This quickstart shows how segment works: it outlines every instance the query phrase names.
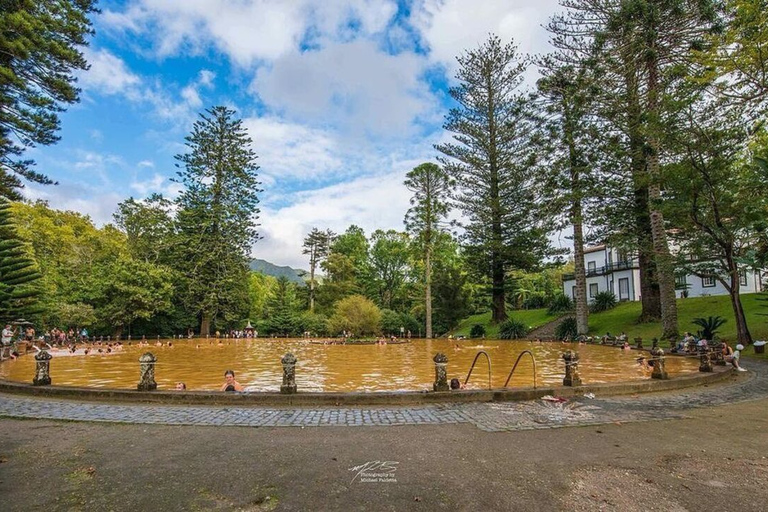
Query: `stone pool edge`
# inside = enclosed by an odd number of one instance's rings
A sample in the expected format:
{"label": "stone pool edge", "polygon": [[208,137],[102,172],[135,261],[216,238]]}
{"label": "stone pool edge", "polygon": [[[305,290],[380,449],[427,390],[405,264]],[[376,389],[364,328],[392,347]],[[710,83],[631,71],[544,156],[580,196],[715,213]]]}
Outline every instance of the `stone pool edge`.
{"label": "stone pool edge", "polygon": [[591,393],[600,396],[607,396],[670,391],[721,383],[728,381],[734,382],[751,378],[751,374],[738,373],[727,367],[716,367],[712,373],[693,373],[664,380],[650,379],[638,381],[554,387],[469,390],[440,392],[424,391],[392,392],[359,392],[331,393],[299,392],[295,394],[283,394],[275,392],[257,392],[239,393],[178,391],[170,390],[142,391],[61,386],[39,386],[0,379],[0,392],[38,397],[100,402],[153,403],[188,405],[200,405],[311,406],[394,405],[470,402],[496,402],[533,400],[549,395],[569,398]]}

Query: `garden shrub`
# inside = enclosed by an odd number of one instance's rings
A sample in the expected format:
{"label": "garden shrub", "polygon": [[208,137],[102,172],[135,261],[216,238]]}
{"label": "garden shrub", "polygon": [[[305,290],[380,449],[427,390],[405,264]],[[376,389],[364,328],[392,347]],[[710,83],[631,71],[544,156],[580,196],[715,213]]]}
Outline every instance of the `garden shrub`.
{"label": "garden shrub", "polygon": [[527,298],[523,301],[522,305],[522,309],[528,310],[531,309],[539,309],[545,307],[547,302],[545,292],[534,292]]}
{"label": "garden shrub", "polygon": [[485,336],[486,332],[486,330],[484,326],[480,324],[476,324],[474,325],[473,325],[470,331],[470,337],[473,338],[480,338]]}
{"label": "garden shrub", "polygon": [[576,339],[577,335],[577,322],[575,317],[566,317],[563,321],[558,324],[555,330],[555,335],[557,339],[562,340],[568,339],[572,340]]}
{"label": "garden shrub", "polygon": [[528,328],[523,322],[510,318],[501,324],[499,330],[499,339],[522,339],[528,332]]}
{"label": "garden shrub", "polygon": [[701,317],[693,318],[692,323],[703,328],[697,332],[698,337],[707,340],[712,341],[719,329],[727,320],[720,316],[709,316],[705,318]]}
{"label": "garden shrub", "polygon": [[604,291],[596,294],[592,301],[590,305],[590,312],[596,313],[606,311],[614,308],[617,304],[617,300],[615,294],[609,291]]}
{"label": "garden shrub", "polygon": [[572,310],[574,306],[573,302],[570,297],[564,294],[560,294],[554,296],[551,300],[548,309],[548,314],[555,314],[567,312]]}

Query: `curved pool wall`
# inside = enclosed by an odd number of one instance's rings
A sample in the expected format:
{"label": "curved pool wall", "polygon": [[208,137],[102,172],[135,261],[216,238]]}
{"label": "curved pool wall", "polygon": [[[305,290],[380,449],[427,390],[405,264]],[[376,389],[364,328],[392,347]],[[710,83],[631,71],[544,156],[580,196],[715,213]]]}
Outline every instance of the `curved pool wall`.
{"label": "curved pool wall", "polygon": [[[635,360],[638,356],[648,356],[647,352],[624,351],[617,348],[591,345],[564,345],[559,343],[503,342],[484,341],[481,349],[472,341],[455,350],[456,341],[420,340],[411,345],[411,351],[423,344],[417,366],[428,375],[429,382],[415,390],[343,391],[327,391],[307,389],[299,378],[307,368],[297,367],[298,394],[278,394],[279,382],[270,383],[281,375],[279,360],[269,362],[276,375],[269,378],[271,389],[242,393],[222,393],[212,389],[197,391],[171,391],[172,382],[155,391],[141,392],[134,390],[139,377],[138,355],[150,350],[166,360],[173,355],[180,355],[179,344],[163,353],[159,347],[134,347],[123,355],[130,360],[131,381],[129,386],[102,386],[98,388],[62,384],[57,375],[56,358],[52,359],[53,386],[31,386],[34,364],[33,354],[28,354],[16,361],[3,363],[0,369],[6,370],[12,366],[17,370],[27,365],[21,378],[14,379],[0,378],[0,391],[41,396],[100,401],[155,402],[186,404],[257,405],[374,405],[448,402],[529,400],[551,395],[567,397],[591,393],[601,396],[672,390],[711,384],[738,377],[729,367],[716,366],[714,373],[699,373],[697,358],[667,357],[667,366],[678,371],[670,371],[670,380],[658,380],[638,371]],[[498,355],[503,353],[493,351],[502,347],[510,353],[494,359],[492,388],[487,390],[487,363],[479,361],[471,379],[475,389],[446,392],[428,392],[434,379],[434,364],[429,356],[442,347],[455,365],[449,368],[449,376],[463,379],[472,359],[479,350],[486,349],[489,353]],[[561,386],[565,366],[560,356],[567,349],[573,349],[582,354],[580,369],[592,364],[600,371],[605,369],[605,359],[618,358],[624,365],[618,375],[632,379],[616,379],[612,382],[597,382],[581,373],[583,385],[574,387]],[[498,361],[509,362],[523,351],[529,349],[555,358],[547,380],[534,389],[532,385],[532,375],[515,376],[509,388],[502,388],[509,369]],[[317,346],[312,349],[321,354],[329,349],[356,356],[364,355],[358,346]],[[252,340],[281,354],[291,343],[307,346],[307,342],[302,340],[280,343],[273,341]],[[115,366],[111,355],[106,357],[80,358],[80,362],[93,361]],[[366,350],[383,351],[383,358],[398,352],[388,352],[386,347],[376,346]],[[199,343],[193,340],[188,348],[198,354],[206,353],[195,348]],[[605,356],[599,365],[589,353]],[[87,382],[90,377],[84,367],[78,370]],[[393,345],[388,349],[404,351],[403,345]],[[67,357],[58,361],[78,362],[76,358]],[[156,373],[164,371],[161,364]],[[227,362],[218,360],[216,366]],[[220,357],[226,351],[218,351]],[[241,354],[245,344],[239,348]]]}
{"label": "curved pool wall", "polygon": [[[185,382],[190,391],[218,391],[224,381],[223,374],[226,369],[234,369],[238,381],[250,392],[278,392],[282,383],[281,359],[288,351],[297,357],[296,382],[300,392],[395,392],[431,390],[435,377],[434,355],[440,352],[447,356],[448,380],[455,377],[463,382],[475,357],[481,350],[491,355],[492,375],[490,387],[488,381],[488,365],[484,357],[478,360],[468,386],[475,390],[504,387],[510,370],[521,353],[528,350],[534,354],[537,362],[536,380],[539,387],[556,387],[562,385],[565,365],[561,355],[567,350],[576,350],[580,356],[579,371],[585,384],[648,380],[648,372],[642,372],[635,359],[648,353],[605,346],[517,341],[470,340],[415,340],[411,343],[394,345],[324,345],[305,340],[228,340],[172,340],[173,346],[146,346],[126,346],[122,352],[97,354],[95,346],[90,355],[72,355],[64,351],[51,351],[50,374],[55,386],[134,390],[139,380],[139,356],[148,351],[156,356],[155,379],[159,389],[174,390],[177,382]],[[18,382],[31,382],[35,372],[34,354],[30,353],[16,360],[0,363],[0,379]],[[516,388],[533,387],[533,366],[529,357],[523,357],[508,386]],[[698,372],[698,360],[671,356],[667,361],[667,370],[671,377]]]}
{"label": "curved pool wall", "polygon": [[549,395],[567,398],[592,393],[597,396],[604,396],[669,391],[701,386],[705,386],[749,377],[744,374],[738,374],[728,367],[718,366],[713,373],[691,373],[664,380],[648,379],[640,381],[620,382],[574,386],[479,390],[466,390],[442,392],[365,392],[327,393],[299,392],[295,394],[283,394],[272,392],[259,392],[245,393],[157,391],[143,392],[129,390],[105,389],[59,386],[34,386],[30,384],[0,380],[0,392],[42,397],[94,401],[138,403],[158,403],[188,405],[312,406],[401,405],[432,403],[483,402],[533,400]]}

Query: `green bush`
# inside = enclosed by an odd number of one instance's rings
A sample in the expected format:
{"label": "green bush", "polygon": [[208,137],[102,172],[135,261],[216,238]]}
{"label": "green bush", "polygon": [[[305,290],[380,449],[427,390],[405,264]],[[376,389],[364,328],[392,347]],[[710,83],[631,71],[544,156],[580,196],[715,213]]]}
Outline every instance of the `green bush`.
{"label": "green bush", "polygon": [[726,323],[726,319],[720,316],[708,316],[707,318],[699,317],[693,319],[692,323],[703,328],[697,332],[698,337],[711,341],[712,341],[715,335],[723,324]]}
{"label": "green bush", "polygon": [[612,292],[608,291],[604,291],[596,294],[592,301],[590,305],[590,312],[596,313],[606,311],[612,309],[617,305],[617,301],[616,297]]}
{"label": "green bush", "polygon": [[324,336],[328,334],[328,319],[326,316],[309,312],[305,312],[298,318],[298,325],[302,333],[305,332],[309,332],[311,336]]}
{"label": "green bush", "polygon": [[484,326],[480,324],[476,324],[474,325],[473,325],[470,331],[470,337],[473,338],[480,338],[485,336],[486,332],[486,330]]}
{"label": "green bush", "polygon": [[381,326],[382,332],[386,335],[399,335],[399,330],[402,323],[400,314],[390,309],[381,309]]}
{"label": "green bush", "polygon": [[499,328],[499,339],[520,339],[525,337],[528,332],[528,328],[523,322],[510,318],[501,324]]}
{"label": "green bush", "polygon": [[522,305],[522,309],[528,310],[529,309],[539,309],[545,307],[547,302],[545,292],[534,292],[527,298],[523,301]]}
{"label": "green bush", "polygon": [[420,323],[411,315],[407,313],[401,313],[388,309],[384,309],[380,311],[382,315],[381,326],[382,332],[386,335],[390,335],[401,336],[401,326],[403,329],[403,335],[410,331],[415,338],[420,332]]}
{"label": "green bush", "polygon": [[369,299],[360,295],[353,295],[340,300],[335,305],[335,312],[328,322],[330,331],[334,336],[344,331],[350,332],[354,336],[362,336],[378,334],[380,330],[381,316],[381,312],[377,306]]}
{"label": "green bush", "polygon": [[555,314],[567,312],[572,310],[574,306],[573,302],[570,297],[564,294],[558,294],[553,297],[550,302],[548,308],[548,314]]}
{"label": "green bush", "polygon": [[577,335],[577,322],[575,317],[567,317],[555,328],[555,335],[557,339],[562,340],[568,339],[572,340],[576,339]]}

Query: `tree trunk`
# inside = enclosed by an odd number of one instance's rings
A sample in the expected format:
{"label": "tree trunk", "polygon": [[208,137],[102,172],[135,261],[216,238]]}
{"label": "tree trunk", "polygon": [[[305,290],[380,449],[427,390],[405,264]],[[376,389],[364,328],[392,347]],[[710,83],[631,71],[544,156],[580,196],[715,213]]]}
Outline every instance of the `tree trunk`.
{"label": "tree trunk", "polygon": [[200,336],[203,337],[209,335],[210,333],[211,317],[209,313],[203,312],[201,320],[200,332]]}
{"label": "tree trunk", "polygon": [[652,249],[651,234],[651,223],[649,209],[648,179],[641,130],[642,122],[641,109],[638,94],[638,84],[633,62],[634,54],[624,55],[627,109],[630,164],[633,187],[635,237],[637,246],[640,283],[641,314],[639,320],[641,322],[655,321],[661,318],[661,310],[660,295],[656,274],[656,267]]}
{"label": "tree trunk", "polygon": [[[587,298],[587,287],[584,257],[583,214],[581,199],[581,190],[579,166],[580,162],[577,153],[573,136],[574,127],[572,121],[572,116],[566,115],[566,139],[569,151],[569,156],[571,191],[574,196],[571,211],[571,221],[574,232],[574,245],[575,309],[577,328],[577,335],[587,335],[589,330],[588,323],[589,312]],[[570,111],[565,107],[566,112]]]}
{"label": "tree trunk", "polygon": [[425,335],[427,339],[432,339],[432,308],[431,285],[431,247],[427,247],[425,258],[425,303],[426,325],[426,331]]}
{"label": "tree trunk", "polygon": [[[117,326],[114,333],[114,337],[117,339],[118,338],[122,335],[124,328],[123,326]],[[79,337],[81,331],[79,329],[76,333],[76,337]]]}
{"label": "tree trunk", "polygon": [[310,313],[314,313],[315,291],[315,282],[314,278],[315,270],[315,264],[313,261],[310,266],[309,300],[310,304],[309,305]]}
{"label": "tree trunk", "polygon": [[649,57],[647,61],[647,101],[648,121],[650,125],[648,138],[649,153],[647,157],[648,167],[648,173],[650,181],[648,190],[652,238],[655,257],[661,302],[661,312],[663,328],[663,338],[677,338],[679,334],[675,290],[674,267],[668,246],[663,216],[659,208],[661,202],[660,185],[660,164],[659,160],[661,148],[657,134],[660,129],[660,119],[658,103],[658,62],[656,54],[655,39],[650,44]]}
{"label": "tree trunk", "polygon": [[579,221],[573,220],[574,238],[574,255],[576,292],[575,301],[575,309],[578,335],[586,335],[589,329],[588,324],[588,318],[589,312],[587,300],[587,290],[584,257],[583,234],[583,227],[581,221],[581,206],[580,201],[575,201],[573,208],[574,213],[573,218]]}
{"label": "tree trunk", "polygon": [[499,256],[492,260],[492,323],[499,324],[505,321],[508,317],[506,313],[504,283],[504,268]]}
{"label": "tree trunk", "polygon": [[[668,247],[662,212],[656,210],[651,210],[651,217],[654,253],[658,272],[657,276],[661,301],[661,311],[663,331],[662,338],[677,338],[679,334],[678,329],[678,319],[676,303],[674,271],[674,267]],[[651,197],[653,202],[653,195],[658,193],[658,187],[654,185],[651,189]]]}
{"label": "tree trunk", "polygon": [[748,327],[744,310],[740,298],[740,278],[737,265],[731,253],[726,257],[726,264],[727,264],[730,276],[730,286],[729,293],[735,318],[738,342],[746,346],[750,345],[753,341]]}

